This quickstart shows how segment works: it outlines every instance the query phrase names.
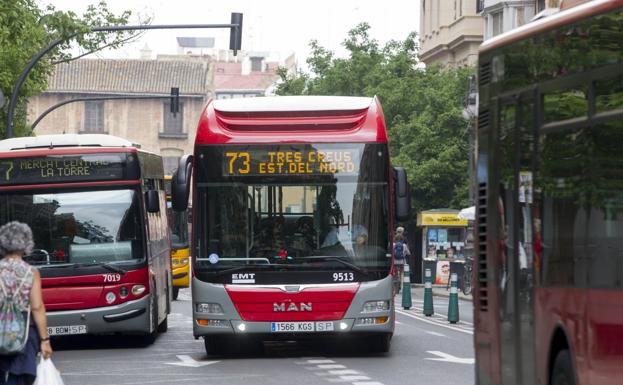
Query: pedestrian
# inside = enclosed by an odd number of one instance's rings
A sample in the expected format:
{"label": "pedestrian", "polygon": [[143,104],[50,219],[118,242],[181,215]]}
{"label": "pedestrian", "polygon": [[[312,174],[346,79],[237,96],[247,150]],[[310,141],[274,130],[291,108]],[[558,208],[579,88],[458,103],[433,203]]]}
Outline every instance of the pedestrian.
{"label": "pedestrian", "polygon": [[396,275],[395,278],[395,290],[396,294],[400,293],[402,286],[403,274],[404,270],[404,266],[406,262],[406,258],[410,255],[408,248],[403,235],[399,233],[397,233],[394,238],[394,266]]}
{"label": "pedestrian", "polygon": [[40,272],[23,260],[23,255],[31,253],[34,246],[32,231],[28,225],[13,221],[0,227],[0,288],[0,305],[14,300],[27,319],[29,312],[32,317],[29,323],[28,337],[24,349],[16,355],[0,355],[0,385],[29,385],[34,382],[36,375],[36,364],[37,353],[41,352],[43,357],[48,358],[53,354],[47,329],[46,311],[43,302]]}

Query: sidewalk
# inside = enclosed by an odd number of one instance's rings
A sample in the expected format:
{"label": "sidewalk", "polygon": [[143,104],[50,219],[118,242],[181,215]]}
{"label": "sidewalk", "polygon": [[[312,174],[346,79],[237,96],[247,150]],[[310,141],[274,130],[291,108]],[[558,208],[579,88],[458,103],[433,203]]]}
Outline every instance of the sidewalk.
{"label": "sidewalk", "polygon": [[[445,286],[447,285],[433,285],[433,296],[440,297],[444,297],[448,298],[450,294],[450,289]],[[411,283],[412,294],[416,294],[413,292],[416,292],[418,296],[423,296],[424,290],[424,284]],[[472,295],[467,295],[463,294],[463,292],[459,290],[458,293],[458,299],[466,301],[472,301]]]}

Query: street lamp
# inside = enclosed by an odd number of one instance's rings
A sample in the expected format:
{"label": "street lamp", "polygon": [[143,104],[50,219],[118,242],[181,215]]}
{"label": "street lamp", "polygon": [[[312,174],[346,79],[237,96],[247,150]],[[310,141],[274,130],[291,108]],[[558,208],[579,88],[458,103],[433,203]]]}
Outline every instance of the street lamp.
{"label": "street lamp", "polygon": [[[231,17],[232,23],[228,24],[190,24],[186,25],[182,24],[160,25],[120,25],[97,27],[91,28],[89,32],[112,32],[138,30],[177,29],[197,29],[220,28],[230,28],[230,47],[236,55],[241,46],[242,26],[242,13],[232,13]],[[48,46],[42,49],[36,54],[31,59],[20,75],[11,95],[7,110],[6,133],[7,138],[13,137],[13,122],[14,112],[19,92],[26,78],[32,69],[41,58],[64,41],[71,39],[78,35],[78,31],[66,37],[53,40]]]}
{"label": "street lamp", "polygon": [[468,145],[468,203],[470,206],[474,204],[475,188],[474,168],[475,158],[475,150],[474,141],[475,132],[474,128],[478,113],[478,95],[477,84],[475,75],[471,75],[469,78],[469,86],[465,97],[464,108],[462,114],[463,118],[468,121],[467,127]]}

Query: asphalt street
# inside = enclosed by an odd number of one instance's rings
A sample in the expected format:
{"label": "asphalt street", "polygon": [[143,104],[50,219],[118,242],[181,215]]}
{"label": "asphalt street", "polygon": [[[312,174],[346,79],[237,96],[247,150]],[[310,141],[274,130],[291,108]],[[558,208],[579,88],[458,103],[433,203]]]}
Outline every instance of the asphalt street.
{"label": "asphalt street", "polygon": [[391,350],[388,354],[368,354],[360,342],[337,340],[333,343],[303,344],[293,342],[265,343],[263,354],[248,356],[206,357],[203,340],[193,340],[192,329],[190,290],[182,290],[178,301],[173,302],[173,311],[169,316],[169,331],[161,334],[153,345],[141,347],[139,339],[123,336],[75,337],[54,341],[55,354],[52,360],[61,372],[65,385],[129,385],[158,384],[299,385],[326,384],[381,385],[433,384],[438,385],[470,385],[474,383],[472,307],[469,301],[460,301],[461,322],[454,324],[447,323],[447,298],[435,297],[435,315],[429,318],[422,315],[422,289],[413,289],[413,307],[408,310],[402,309],[400,296],[396,296],[397,322]]}

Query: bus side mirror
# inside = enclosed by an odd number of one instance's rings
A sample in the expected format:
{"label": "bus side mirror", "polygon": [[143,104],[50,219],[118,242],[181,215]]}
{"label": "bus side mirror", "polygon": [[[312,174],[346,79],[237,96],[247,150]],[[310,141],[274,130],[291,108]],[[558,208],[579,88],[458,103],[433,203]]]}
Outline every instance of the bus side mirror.
{"label": "bus side mirror", "polygon": [[410,219],[411,211],[411,203],[410,188],[405,169],[400,167],[394,167],[394,182],[395,216],[398,221],[405,221]]}
{"label": "bus side mirror", "polygon": [[180,163],[178,168],[172,176],[171,185],[171,204],[174,211],[182,211],[187,210],[191,184],[190,183],[192,172],[192,155],[185,155],[180,159]]}
{"label": "bus side mirror", "polygon": [[147,210],[150,213],[156,213],[160,211],[159,198],[158,191],[156,190],[149,190],[145,192],[145,198],[146,202]]}

